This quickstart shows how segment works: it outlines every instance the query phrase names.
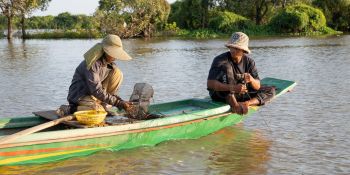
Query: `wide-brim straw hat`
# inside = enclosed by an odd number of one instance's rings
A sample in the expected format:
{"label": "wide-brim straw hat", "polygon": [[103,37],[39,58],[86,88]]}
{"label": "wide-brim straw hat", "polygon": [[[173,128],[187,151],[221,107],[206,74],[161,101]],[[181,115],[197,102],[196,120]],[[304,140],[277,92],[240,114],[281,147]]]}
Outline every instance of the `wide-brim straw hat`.
{"label": "wide-brim straw hat", "polygon": [[234,32],[227,44],[224,45],[229,48],[231,47],[235,48],[240,49],[249,54],[250,53],[251,53],[250,49],[248,47],[249,41],[249,37],[245,34],[241,32]]}
{"label": "wide-brim straw hat", "polygon": [[105,37],[102,42],[102,47],[105,53],[112,57],[117,59],[120,60],[131,60],[132,58],[124,51],[121,40],[119,36],[110,34]]}

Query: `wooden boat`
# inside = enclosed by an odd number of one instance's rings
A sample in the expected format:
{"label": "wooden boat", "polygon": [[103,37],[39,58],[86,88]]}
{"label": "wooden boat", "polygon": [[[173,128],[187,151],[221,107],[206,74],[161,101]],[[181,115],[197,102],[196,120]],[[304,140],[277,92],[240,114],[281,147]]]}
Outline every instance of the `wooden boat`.
{"label": "wooden boat", "polygon": [[[115,122],[111,122],[110,126],[87,128],[62,129],[63,125],[52,128],[44,131],[21,137],[11,142],[0,145],[0,165],[13,165],[39,163],[43,163],[65,159],[72,157],[88,155],[101,150],[111,150],[113,151],[133,148],[141,146],[152,146],[164,141],[172,139],[192,139],[201,137],[207,135],[223,128],[240,122],[247,116],[257,111],[258,107],[250,107],[248,115],[243,116],[231,113],[229,105],[222,103],[213,101],[208,98],[202,99],[190,99],[166,103],[151,105],[149,109],[151,113],[160,114],[164,115],[165,117],[153,119],[134,121],[117,118]],[[26,117],[0,118],[0,139],[27,127],[31,127],[49,121],[41,117],[33,115]],[[295,82],[271,78],[266,78],[262,80],[262,84],[276,87],[276,97],[292,89],[296,84]],[[105,120],[115,120],[113,117]]]}

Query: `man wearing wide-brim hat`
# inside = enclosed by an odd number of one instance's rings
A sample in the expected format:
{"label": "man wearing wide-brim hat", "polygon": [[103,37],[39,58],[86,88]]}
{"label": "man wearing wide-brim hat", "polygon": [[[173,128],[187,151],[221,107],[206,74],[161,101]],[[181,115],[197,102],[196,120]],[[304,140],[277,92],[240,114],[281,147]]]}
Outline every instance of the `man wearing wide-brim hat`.
{"label": "man wearing wide-brim hat", "polygon": [[225,46],[230,50],[214,58],[213,62],[209,71],[207,85],[211,98],[216,101],[226,102],[231,105],[232,112],[234,112],[242,115],[248,113],[248,107],[252,105],[263,105],[274,96],[275,92],[274,88],[260,88],[260,81],[257,69],[255,65],[255,61],[246,54],[252,53],[248,47],[249,39],[247,35],[241,32],[235,32]]}
{"label": "man wearing wide-brim hat", "polygon": [[108,111],[108,107],[115,106],[121,109],[128,110],[130,103],[121,99],[117,94],[117,91],[121,84],[123,79],[123,74],[114,62],[116,60],[130,60],[131,58],[124,50],[120,37],[116,35],[107,35],[102,41],[101,43],[97,43],[84,54],[84,59],[76,69],[70,86],[67,99],[69,103],[69,110],[60,108],[58,111],[59,115],[67,115],[67,113],[72,113],[76,111],[89,110]]}

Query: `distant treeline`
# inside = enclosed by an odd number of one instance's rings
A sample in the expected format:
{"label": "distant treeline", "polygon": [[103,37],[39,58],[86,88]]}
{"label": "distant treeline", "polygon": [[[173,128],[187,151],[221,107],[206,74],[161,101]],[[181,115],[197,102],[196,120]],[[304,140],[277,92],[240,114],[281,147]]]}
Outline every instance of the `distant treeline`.
{"label": "distant treeline", "polygon": [[[204,37],[212,37],[230,34],[235,31],[243,31],[251,35],[299,34],[307,35],[320,34],[327,34],[338,33],[335,31],[350,31],[350,0],[179,0],[170,5],[166,0],[130,0],[120,1],[100,0],[98,8],[93,16],[79,15],[72,15],[66,12],[55,16],[35,16],[27,18],[23,24],[23,16],[14,15],[13,20],[13,26],[18,29],[22,28],[31,29],[56,29],[55,32],[28,35],[27,37],[52,38],[68,37],[69,38],[100,37],[108,33],[112,33],[117,34],[124,38],[133,37],[148,37],[160,35],[166,35]],[[4,30],[8,28],[6,14],[0,17],[0,29]]]}
{"label": "distant treeline", "polygon": [[[94,21],[93,23],[94,18],[93,16],[79,15],[71,15],[70,13],[66,12],[60,14],[56,16],[34,16],[27,19],[26,26],[27,29],[61,29],[65,30],[74,29],[92,29],[97,27],[93,25]],[[1,24],[0,28],[2,29],[6,29],[7,28],[6,24],[7,20],[4,16],[0,16],[0,20]],[[14,18],[14,27],[20,29],[21,25],[20,23],[20,19],[16,18]]]}

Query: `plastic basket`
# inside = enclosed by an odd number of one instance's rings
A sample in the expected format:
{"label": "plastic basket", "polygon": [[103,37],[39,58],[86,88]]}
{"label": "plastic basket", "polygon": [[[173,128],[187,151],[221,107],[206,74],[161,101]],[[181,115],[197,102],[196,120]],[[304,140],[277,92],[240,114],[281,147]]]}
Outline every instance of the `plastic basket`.
{"label": "plastic basket", "polygon": [[99,124],[104,121],[105,118],[107,114],[107,112],[103,111],[89,110],[85,110],[87,111],[79,111],[74,113],[79,123],[91,126],[91,125],[95,125]]}

